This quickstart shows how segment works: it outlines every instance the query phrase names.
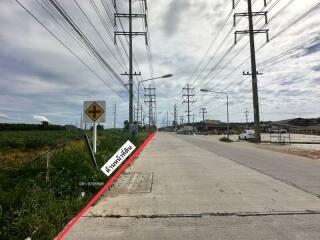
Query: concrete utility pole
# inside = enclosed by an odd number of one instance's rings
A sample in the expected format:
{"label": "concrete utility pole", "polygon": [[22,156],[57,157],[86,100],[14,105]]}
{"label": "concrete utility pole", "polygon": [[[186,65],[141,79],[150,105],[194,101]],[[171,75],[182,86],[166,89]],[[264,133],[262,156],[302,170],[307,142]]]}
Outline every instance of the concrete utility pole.
{"label": "concrete utility pole", "polygon": [[140,122],[142,126],[144,125],[143,118],[143,108],[141,104],[140,108],[140,112],[141,116]]}
{"label": "concrete utility pole", "polygon": [[116,128],[116,104],[114,104],[114,128]]}
{"label": "concrete utility pole", "polygon": [[[253,16],[264,16],[266,25],[268,22],[267,15],[267,11],[261,12],[252,12],[252,0],[247,0],[248,4],[248,13],[234,13],[234,27],[236,24],[236,19],[238,16],[243,17],[248,17],[249,26],[249,30],[239,31],[235,31],[235,45],[237,42],[237,34],[249,34],[250,43],[251,63],[251,73],[244,73],[244,75],[252,75],[252,84],[253,102],[254,118],[255,140],[256,143],[260,143],[261,141],[260,118],[259,111],[259,101],[258,94],[257,77],[258,73],[256,67],[255,44],[254,38],[254,34],[261,33],[265,33],[267,38],[267,43],[269,40],[269,36],[268,34],[269,30],[267,29],[254,30],[253,25]],[[264,4],[266,7],[266,0],[264,0]],[[235,5],[234,0],[233,1],[233,7]]]}
{"label": "concrete utility pole", "polygon": [[249,114],[248,109],[246,109],[245,114],[246,118],[246,122],[247,128],[249,126],[248,117],[248,112]]}
{"label": "concrete utility pole", "polygon": [[176,128],[178,124],[178,115],[177,110],[177,106],[175,103],[174,108],[174,116],[173,127]]}
{"label": "concrete utility pole", "polygon": [[[140,84],[147,81],[151,81],[153,80],[160,79],[169,78],[173,76],[172,74],[168,74],[158,77],[151,78],[138,81],[138,103],[137,101],[138,109],[136,115],[137,115],[137,119],[139,119],[139,114],[140,98]],[[142,114],[142,109],[141,112]],[[142,116],[141,117],[142,119]],[[141,121],[142,123],[142,120]]]}
{"label": "concrete utility pole", "polygon": [[135,115],[136,117],[135,112],[136,109],[134,104],[133,106],[133,122],[137,121],[135,119]]}
{"label": "concrete utility pole", "polygon": [[148,111],[149,119],[149,126],[151,126],[151,124],[155,124],[152,122],[154,122],[153,113],[153,103],[155,103],[155,89],[157,88],[152,88],[150,84],[149,87],[144,89],[146,93],[147,90],[149,92],[146,94],[144,94],[146,99],[145,102],[148,103],[149,107],[149,113]]}
{"label": "concrete utility pole", "polygon": [[156,97],[156,91],[154,88],[154,106],[151,107],[154,108],[154,113],[153,124],[156,125],[157,125],[158,121],[157,117],[158,118],[157,110]]}
{"label": "concrete utility pole", "polygon": [[180,124],[183,124],[184,122],[184,116],[180,116]]}
{"label": "concrete utility pole", "polygon": [[[132,40],[134,36],[144,36],[146,45],[148,45],[147,37],[147,33],[145,32],[133,32],[133,28],[132,23],[134,18],[144,18],[145,22],[145,26],[147,27],[147,21],[146,14],[133,14],[132,11],[132,4],[133,0],[128,0],[129,9],[129,13],[127,14],[117,13],[117,9],[116,0],[114,0],[113,3],[116,12],[114,16],[115,18],[115,26],[117,26],[117,22],[116,19],[119,18],[124,18],[128,19],[129,23],[129,30],[128,32],[122,31],[115,31],[115,45],[116,43],[116,37],[119,36],[127,36],[129,40],[129,73],[120,74],[129,76],[129,123],[133,125],[133,76],[141,75],[141,73],[133,73],[133,42]],[[147,11],[147,7],[146,0],[138,0],[144,2],[145,11]]]}
{"label": "concrete utility pole", "polygon": [[205,121],[205,114],[207,113],[206,108],[201,108],[200,110],[200,114],[202,114],[202,117],[204,123]]}
{"label": "concrete utility pole", "polygon": [[186,88],[185,86],[183,89],[184,94],[181,96],[185,97],[185,100],[181,103],[187,103],[187,110],[188,124],[190,124],[190,119],[191,115],[190,104],[194,103],[195,101],[190,99],[196,95],[194,94],[192,94],[194,90],[194,88],[191,88],[188,83]]}
{"label": "concrete utility pole", "polygon": [[80,119],[80,129],[83,129],[83,112],[81,112]]}
{"label": "concrete utility pole", "polygon": [[230,130],[229,115],[229,96],[227,92],[216,91],[208,89],[200,89],[201,92],[210,92],[219,94],[223,94],[225,95],[227,99],[226,98],[227,102],[227,136],[229,140]]}

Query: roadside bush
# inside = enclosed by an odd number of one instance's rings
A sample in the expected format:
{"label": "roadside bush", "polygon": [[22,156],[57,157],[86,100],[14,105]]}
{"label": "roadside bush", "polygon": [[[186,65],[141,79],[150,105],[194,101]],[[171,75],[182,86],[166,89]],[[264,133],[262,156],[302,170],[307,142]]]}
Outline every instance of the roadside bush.
{"label": "roadside bush", "polygon": [[228,137],[223,137],[219,139],[219,141],[226,142],[234,142],[232,140],[227,138]]}

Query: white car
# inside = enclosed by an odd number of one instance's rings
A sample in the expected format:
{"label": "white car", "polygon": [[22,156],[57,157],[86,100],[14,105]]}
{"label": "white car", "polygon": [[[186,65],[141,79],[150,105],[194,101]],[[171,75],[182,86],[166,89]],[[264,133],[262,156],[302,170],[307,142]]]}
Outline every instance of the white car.
{"label": "white car", "polygon": [[246,140],[253,139],[255,138],[255,134],[254,130],[251,130],[247,129],[239,135],[239,140]]}

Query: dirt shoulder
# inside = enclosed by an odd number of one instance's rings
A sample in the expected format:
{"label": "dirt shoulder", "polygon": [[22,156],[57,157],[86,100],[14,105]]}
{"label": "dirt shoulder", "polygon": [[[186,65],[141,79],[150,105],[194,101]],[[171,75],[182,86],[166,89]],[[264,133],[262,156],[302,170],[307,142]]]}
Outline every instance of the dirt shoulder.
{"label": "dirt shoulder", "polygon": [[319,151],[320,144],[313,146],[311,146],[315,144],[300,144],[294,145],[296,144],[290,145],[284,145],[266,144],[263,144],[259,145],[255,145],[256,147],[270,150],[289,154],[306,157],[317,160],[320,160],[320,149]]}

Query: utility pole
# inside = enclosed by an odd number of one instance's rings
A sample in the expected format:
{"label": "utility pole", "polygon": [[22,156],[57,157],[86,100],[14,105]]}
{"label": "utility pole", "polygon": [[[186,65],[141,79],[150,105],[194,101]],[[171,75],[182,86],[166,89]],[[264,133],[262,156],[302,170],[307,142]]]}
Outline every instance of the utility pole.
{"label": "utility pole", "polygon": [[143,125],[145,125],[145,118],[148,116],[145,114],[143,114],[143,118],[142,122],[143,120]]}
{"label": "utility pole", "polygon": [[190,124],[190,119],[191,115],[190,104],[194,103],[195,101],[190,99],[196,95],[194,94],[192,94],[194,90],[194,88],[191,88],[188,83],[186,88],[185,86],[182,90],[183,90],[183,93],[184,92],[182,96],[186,98],[185,99],[182,103],[187,103],[187,110],[188,124]]}
{"label": "utility pole", "polygon": [[169,114],[167,110],[167,124],[165,125],[169,126]]}
{"label": "utility pole", "polygon": [[202,114],[202,117],[204,123],[205,121],[205,114],[207,113],[206,108],[201,108],[200,110],[200,114]]}
{"label": "utility pole", "polygon": [[141,118],[140,122],[142,126],[144,125],[143,118],[143,108],[141,104],[140,109]]}
{"label": "utility pole", "polygon": [[176,128],[178,124],[178,115],[177,110],[177,106],[175,103],[174,108],[174,116],[173,127]]}
{"label": "utility pole", "polygon": [[246,119],[246,123],[248,129],[249,124],[248,119],[248,112],[249,114],[247,107],[245,113]]}
{"label": "utility pole", "polygon": [[83,129],[83,114],[81,111],[80,120],[80,129]]}
{"label": "utility pole", "polygon": [[157,109],[156,98],[156,91],[154,88],[154,107],[153,105],[154,109],[154,116],[153,121],[154,125],[157,125],[158,121],[157,117],[158,117]]}
{"label": "utility pole", "polygon": [[[267,29],[254,30],[253,21],[253,16],[265,16],[265,24],[269,23],[268,22],[267,13],[266,11],[262,12],[252,12],[252,0],[247,0],[248,4],[248,13],[234,13],[234,27],[236,24],[236,17],[248,17],[249,29],[250,30],[238,31],[235,32],[235,44],[237,44],[237,34],[249,34],[250,43],[251,65],[251,73],[247,72],[242,74],[247,75],[252,75],[252,84],[253,102],[254,118],[255,140],[256,143],[261,143],[260,117],[259,114],[259,101],[258,94],[257,77],[258,73],[256,67],[255,44],[254,38],[254,34],[262,33],[266,33],[267,42],[269,42],[269,30]],[[264,6],[266,6],[266,0],[264,0]],[[235,5],[234,0],[233,1],[233,7]]]}
{"label": "utility pole", "polygon": [[180,116],[180,124],[183,124],[184,122],[184,116]]}
{"label": "utility pole", "polygon": [[[134,17],[135,18],[144,18],[146,28],[147,26],[147,19],[146,14],[133,14],[132,11],[132,4],[133,0],[128,0],[129,10],[128,14],[118,13],[117,14],[117,9],[116,0],[113,0],[113,4],[116,11],[114,15],[114,25],[117,26],[117,22],[116,19],[119,18],[124,18],[128,19],[129,23],[129,31],[115,31],[114,34],[114,38],[115,44],[117,44],[116,40],[118,35],[119,36],[127,36],[129,40],[129,73],[120,74],[129,76],[129,123],[133,125],[133,76],[141,75],[141,73],[133,73],[133,37],[138,36],[144,36],[145,38],[145,44],[148,45],[147,33],[145,32],[133,32],[133,26],[132,26]],[[147,11],[147,7],[146,0],[138,0],[144,2],[145,11]]]}
{"label": "utility pole", "polygon": [[150,84],[149,87],[144,89],[147,94],[144,94],[146,99],[145,102],[146,103],[148,103],[149,107],[149,113],[148,111],[149,119],[149,128],[154,121],[153,116],[153,103],[155,103],[155,89],[157,88],[152,88]]}
{"label": "utility pole", "polygon": [[136,114],[135,116],[135,114],[136,108],[134,104],[133,107],[133,122],[137,121],[135,119]]}
{"label": "utility pole", "polygon": [[114,128],[116,128],[116,104],[114,104]]}

